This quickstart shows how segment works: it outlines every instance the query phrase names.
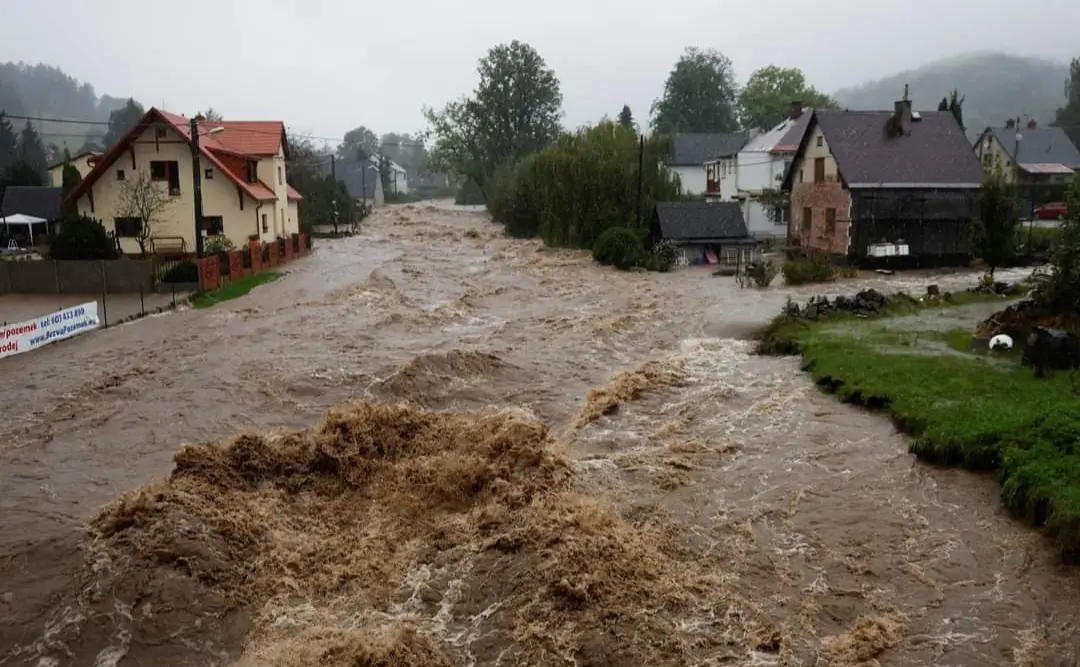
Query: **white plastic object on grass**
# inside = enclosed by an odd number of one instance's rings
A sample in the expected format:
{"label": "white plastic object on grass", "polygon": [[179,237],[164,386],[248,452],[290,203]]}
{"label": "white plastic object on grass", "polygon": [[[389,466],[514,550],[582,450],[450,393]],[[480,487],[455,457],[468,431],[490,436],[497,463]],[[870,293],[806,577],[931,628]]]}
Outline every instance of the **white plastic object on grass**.
{"label": "white plastic object on grass", "polygon": [[1005,334],[997,334],[990,339],[989,344],[989,348],[992,350],[1009,350],[1013,348],[1014,342],[1012,338]]}

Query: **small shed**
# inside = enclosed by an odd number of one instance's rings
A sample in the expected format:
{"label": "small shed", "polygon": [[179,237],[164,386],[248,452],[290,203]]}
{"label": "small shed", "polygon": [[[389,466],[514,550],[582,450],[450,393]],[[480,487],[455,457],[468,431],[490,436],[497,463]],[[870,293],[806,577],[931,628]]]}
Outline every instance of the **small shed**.
{"label": "small shed", "polygon": [[664,239],[674,244],[680,251],[679,264],[744,265],[759,258],[760,242],[749,235],[739,202],[719,202],[686,201],[682,202],[658,202],[654,209],[650,226],[650,241],[654,244]]}

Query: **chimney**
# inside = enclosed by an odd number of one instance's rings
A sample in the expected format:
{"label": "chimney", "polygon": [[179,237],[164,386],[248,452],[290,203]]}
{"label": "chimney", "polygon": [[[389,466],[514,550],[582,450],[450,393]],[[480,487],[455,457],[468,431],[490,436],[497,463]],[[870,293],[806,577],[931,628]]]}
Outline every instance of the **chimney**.
{"label": "chimney", "polygon": [[1029,120],[1029,121],[1027,125],[1028,129],[1036,129],[1037,127],[1037,121],[1034,119]]}
{"label": "chimney", "polygon": [[905,99],[896,101],[894,107],[893,126],[897,135],[901,136],[910,134],[912,118],[911,106],[911,102],[905,95]]}
{"label": "chimney", "polygon": [[1005,124],[1006,129],[1014,129],[1016,124],[1014,119],[1013,118],[1009,118],[1006,122],[1006,126]]}
{"label": "chimney", "polygon": [[802,115],[803,111],[803,102],[800,100],[793,100],[791,103],[789,118],[793,120],[798,118]]}

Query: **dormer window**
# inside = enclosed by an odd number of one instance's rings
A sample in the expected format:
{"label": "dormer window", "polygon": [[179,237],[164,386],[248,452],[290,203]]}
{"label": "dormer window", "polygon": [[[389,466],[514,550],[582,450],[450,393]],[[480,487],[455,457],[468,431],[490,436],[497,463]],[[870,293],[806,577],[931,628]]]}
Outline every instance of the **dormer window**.
{"label": "dormer window", "polygon": [[256,182],[258,179],[258,165],[256,160],[247,160],[246,177],[247,182],[252,183]]}

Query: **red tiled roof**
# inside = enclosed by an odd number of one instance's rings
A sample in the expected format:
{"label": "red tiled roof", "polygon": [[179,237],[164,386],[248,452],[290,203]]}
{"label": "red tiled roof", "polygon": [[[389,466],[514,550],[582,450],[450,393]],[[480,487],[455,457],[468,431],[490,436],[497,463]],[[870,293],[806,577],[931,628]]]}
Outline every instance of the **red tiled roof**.
{"label": "red tiled roof", "polygon": [[[246,180],[246,158],[276,155],[284,142],[284,124],[278,121],[253,122],[243,121],[222,121],[216,122],[200,121],[200,127],[225,127],[225,131],[212,134],[200,134],[199,141],[200,154],[254,199],[260,201],[277,199],[273,189],[261,181],[251,183]],[[137,123],[98,159],[93,169],[66,198],[71,201],[77,201],[104,173],[139,134],[152,122],[159,121],[168,123],[190,143],[190,119],[151,107]],[[299,194],[289,185],[290,199],[294,192],[299,199]]]}
{"label": "red tiled roof", "polygon": [[302,195],[290,185],[287,185],[287,198],[290,200],[299,200],[303,199]]}

